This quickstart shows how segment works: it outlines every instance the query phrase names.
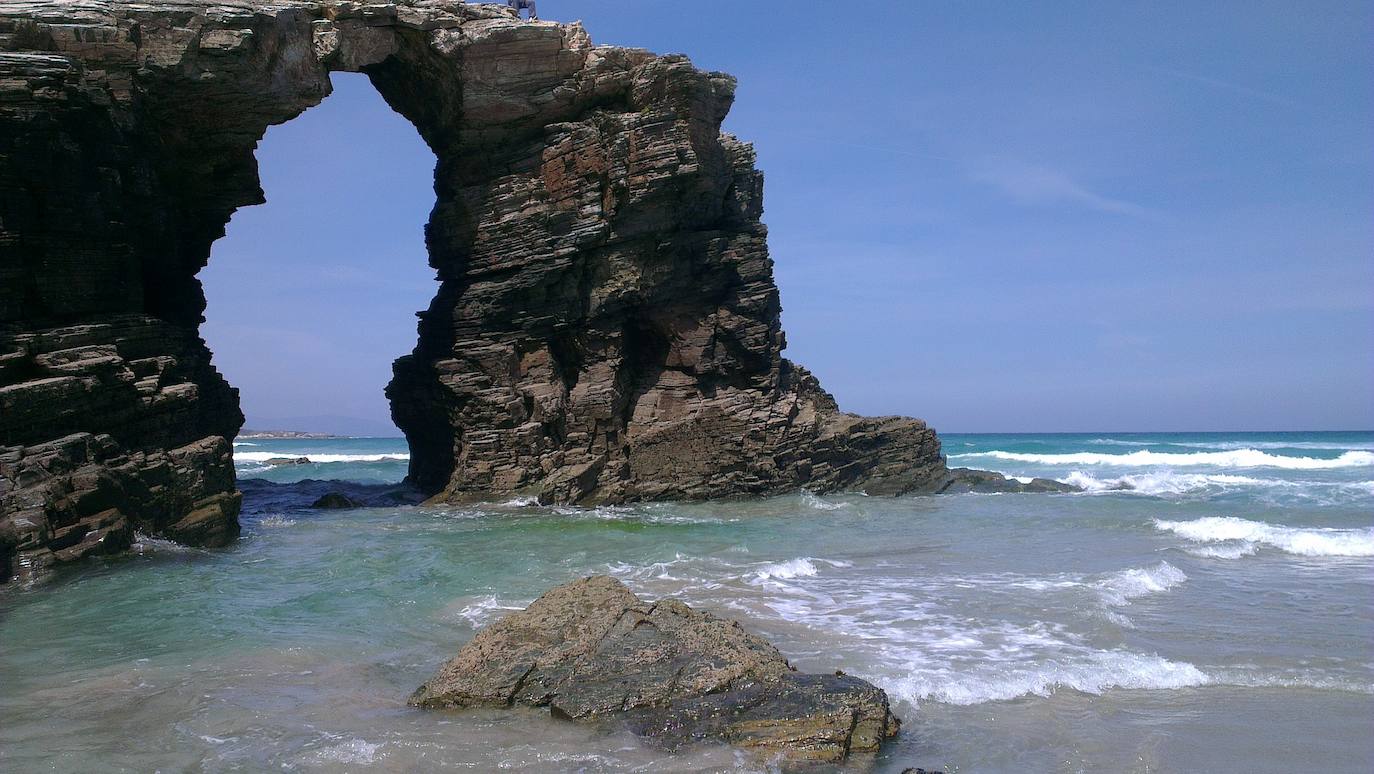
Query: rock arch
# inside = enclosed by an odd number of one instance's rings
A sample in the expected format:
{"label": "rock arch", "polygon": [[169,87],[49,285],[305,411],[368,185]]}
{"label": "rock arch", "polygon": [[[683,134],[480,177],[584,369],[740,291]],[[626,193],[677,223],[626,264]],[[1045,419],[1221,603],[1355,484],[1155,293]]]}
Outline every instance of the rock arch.
{"label": "rock arch", "polygon": [[549,502],[605,502],[773,493],[803,487],[893,493],[933,488],[946,472],[937,437],[918,420],[845,415],[807,372],[782,358],[781,309],[762,223],[762,180],[751,147],[719,131],[735,92],[731,76],[696,70],[685,57],[593,45],[581,25],[518,21],[505,7],[436,0],[382,2],[186,0],[60,3],[33,0],[0,6],[0,578],[87,554],[124,549],[135,527],[192,544],[220,545],[236,537],[238,502],[228,444],[242,424],[235,390],[219,376],[197,331],[205,303],[196,275],[236,207],[262,202],[253,150],[268,126],[290,119],[328,95],[330,71],[363,71],[394,110],[410,120],[437,156],[434,205],[425,238],[442,286],[420,319],[418,346],[396,363],[387,395],[412,448],[412,480],[447,500],[512,492],[532,493]]}

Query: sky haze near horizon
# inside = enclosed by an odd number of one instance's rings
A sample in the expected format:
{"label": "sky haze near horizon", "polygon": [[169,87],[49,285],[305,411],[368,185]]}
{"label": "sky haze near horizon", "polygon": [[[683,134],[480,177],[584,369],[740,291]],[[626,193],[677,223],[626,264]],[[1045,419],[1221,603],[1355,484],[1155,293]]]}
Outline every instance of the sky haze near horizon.
{"label": "sky haze near horizon", "polygon": [[[946,432],[1374,429],[1374,3],[1061,4],[1057,3],[642,3],[543,0],[546,19],[584,20],[595,42],[688,53],[699,68],[728,71],[739,78],[737,100],[724,128],[755,145],[766,178],[765,211],[792,359],[813,371],[848,411],[919,416]],[[432,156],[409,123],[389,109],[361,75],[335,74],[335,95],[290,123],[270,129],[257,153],[268,204],[238,211],[202,275],[209,300],[204,334],[252,422],[321,417],[312,429],[356,432],[327,417],[351,417],[384,429],[390,362],[414,347],[415,317],[436,291],[420,232],[433,204]]]}

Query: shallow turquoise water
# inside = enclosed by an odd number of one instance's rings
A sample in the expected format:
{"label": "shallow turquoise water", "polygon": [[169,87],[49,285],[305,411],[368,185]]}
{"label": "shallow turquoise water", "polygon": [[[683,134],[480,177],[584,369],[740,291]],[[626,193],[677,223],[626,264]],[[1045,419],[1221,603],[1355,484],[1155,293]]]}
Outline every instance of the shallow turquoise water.
{"label": "shallow turquoise water", "polygon": [[[479,627],[561,581],[608,571],[648,597],[672,595],[744,622],[776,643],[802,669],[857,673],[887,689],[908,725],[878,769],[918,766],[956,771],[1369,771],[1374,759],[1374,433],[1257,435],[946,436],[951,463],[1077,481],[1100,490],[1080,495],[981,495],[888,499],[852,495],[590,509],[540,508],[513,502],[470,508],[391,507],[319,513],[304,507],[325,485],[246,484],[245,538],[230,549],[208,553],[145,540],[141,554],[71,569],[40,585],[0,593],[0,769],[78,771],[434,770],[632,771],[748,769],[751,764],[725,749],[703,749],[670,759],[624,735],[552,721],[535,711],[435,714],[405,709],[404,698]],[[405,469],[403,441],[266,441],[238,448],[240,472],[283,483],[309,478],[396,481]],[[268,469],[251,453],[333,460]]]}

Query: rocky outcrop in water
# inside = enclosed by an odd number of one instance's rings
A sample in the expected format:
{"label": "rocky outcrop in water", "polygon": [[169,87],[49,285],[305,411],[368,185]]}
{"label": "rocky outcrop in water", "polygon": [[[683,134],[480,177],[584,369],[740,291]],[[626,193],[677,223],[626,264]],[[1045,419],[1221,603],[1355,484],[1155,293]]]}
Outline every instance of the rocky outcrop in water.
{"label": "rocky outcrop in water", "polygon": [[335,492],[331,491],[316,499],[311,505],[311,508],[327,510],[340,510],[351,509],[361,507],[360,503],[340,492]]}
{"label": "rocky outcrop in water", "polygon": [[[50,444],[78,432],[100,437],[101,453],[70,464],[101,469],[127,491],[154,490],[167,480],[188,488],[148,509],[131,499],[123,518],[156,534],[212,545],[237,531],[232,467],[223,447],[243,425],[236,394],[215,370],[197,331],[206,302],[196,277],[235,208],[263,202],[253,150],[267,127],[290,119],[328,96],[330,71],[364,71],[392,107],[411,121],[436,155],[436,204],[426,231],[429,259],[441,282],[412,354],[399,359],[387,395],[412,447],[411,481],[449,500],[520,491],[550,502],[599,502],[851,489],[883,494],[931,490],[945,473],[936,435],[917,420],[845,415],[807,372],[780,357],[785,342],[762,214],[762,179],[749,146],[719,131],[736,86],[730,76],[696,70],[685,57],[593,45],[581,25],[518,21],[507,7],[444,1],[158,0],[143,2],[13,0],[0,5],[0,445],[9,472],[0,487],[0,530],[31,565],[40,556],[63,557],[76,532],[115,546],[126,531],[53,499],[90,497],[89,476],[58,486],[37,474]],[[216,529],[175,530],[174,525],[210,507],[222,521]]]}
{"label": "rocky outcrop in water", "polygon": [[117,553],[131,546],[135,529],[193,545],[223,546],[239,535],[238,514],[241,496],[234,490],[229,445],[216,435],[170,450],[127,451],[110,436],[81,433],[29,447],[0,448],[0,549],[0,577],[19,575],[28,577],[59,563],[91,556]]}
{"label": "rocky outcrop in water", "polygon": [[900,721],[891,714],[885,692],[862,680],[841,674],[812,675],[796,672],[773,646],[739,626],[670,599],[646,604],[615,579],[599,575],[554,588],[526,608],[483,630],[410,699],[414,706],[446,709],[524,705],[549,708],[553,716],[581,721],[614,720],[668,748],[704,741],[723,741],[792,763],[839,763],[850,755],[871,754],[898,731]]}
{"label": "rocky outcrop in water", "polygon": [[1070,493],[1083,491],[1080,487],[1051,479],[1035,478],[1028,480],[1018,480],[995,472],[964,468],[953,468],[945,476],[934,488],[935,492],[941,494],[978,493],[991,494],[1014,493]]}
{"label": "rocky outcrop in water", "polygon": [[229,441],[238,420],[236,393],[208,365],[209,353],[193,331],[145,317],[109,316],[105,322],[16,332],[0,337],[0,393],[0,583],[12,575],[29,576],[61,562],[129,549],[135,529],[193,545],[223,546],[238,536],[239,493],[235,489]]}

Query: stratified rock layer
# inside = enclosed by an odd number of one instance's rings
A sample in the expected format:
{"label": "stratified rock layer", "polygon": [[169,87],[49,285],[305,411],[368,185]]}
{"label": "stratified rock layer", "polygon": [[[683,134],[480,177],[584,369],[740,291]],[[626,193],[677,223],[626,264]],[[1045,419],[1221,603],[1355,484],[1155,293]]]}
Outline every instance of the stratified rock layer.
{"label": "stratified rock layer", "polygon": [[556,717],[587,721],[614,719],[668,747],[708,740],[727,742],[794,763],[838,763],[851,754],[875,753],[884,740],[896,734],[901,722],[891,714],[885,693],[865,681],[845,675],[809,675],[796,672],[772,645],[739,626],[673,600],[644,603],[617,580],[599,575],[554,588],[526,608],[483,630],[410,699],[413,705],[428,708],[547,706]]}
{"label": "stratified rock layer", "polygon": [[[142,2],[12,0],[0,5],[0,455],[0,564],[58,555],[76,532],[101,533],[107,517],[62,509],[34,471],[52,443],[78,432],[100,437],[101,454],[81,458],[134,490],[154,473],[159,455],[193,448],[172,464],[181,492],[150,509],[131,499],[123,516],[137,527],[180,539],[220,543],[237,533],[232,463],[221,450],[242,425],[236,394],[217,373],[197,332],[205,302],[196,276],[235,208],[263,201],[253,152],[267,126],[288,120],[329,94],[329,71],[364,71],[392,107],[411,120],[437,157],[435,206],[427,230],[428,257],[441,282],[412,354],[398,360],[387,395],[412,448],[411,479],[421,489],[449,500],[521,491],[547,502],[595,502],[773,493],[799,487],[891,493],[933,490],[945,474],[937,437],[918,420],[844,415],[810,375],[781,357],[780,305],[762,224],[762,181],[750,147],[719,131],[734,94],[733,78],[695,70],[686,58],[592,45],[581,25],[518,21],[508,8],[443,0],[400,2],[169,0]],[[215,530],[176,531],[178,519],[213,505],[223,522]],[[107,532],[103,547],[127,542],[122,529]]]}

